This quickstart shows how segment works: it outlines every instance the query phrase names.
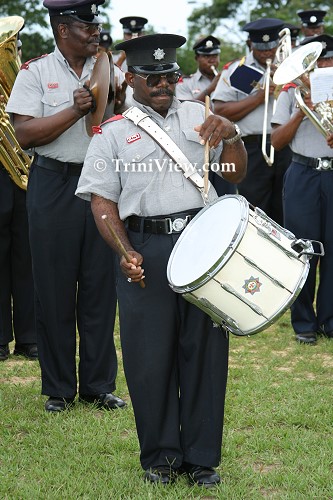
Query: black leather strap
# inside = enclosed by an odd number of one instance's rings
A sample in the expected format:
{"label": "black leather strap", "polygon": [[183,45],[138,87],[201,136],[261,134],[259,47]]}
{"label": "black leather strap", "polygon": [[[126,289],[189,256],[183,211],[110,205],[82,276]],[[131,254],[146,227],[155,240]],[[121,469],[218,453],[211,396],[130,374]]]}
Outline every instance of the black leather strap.
{"label": "black leather strap", "polygon": [[[202,209],[200,208],[173,214],[169,216],[141,217],[134,215],[130,216],[127,220],[127,227],[131,230],[137,232],[143,232],[157,234],[168,234],[177,233],[181,232],[195,215]],[[182,226],[182,224],[173,223],[179,219],[184,220],[184,225],[181,230],[177,230],[177,228]]]}
{"label": "black leather strap", "polygon": [[67,162],[61,162],[61,161],[46,157],[36,154],[34,158],[34,163],[40,167],[63,174],[71,176],[79,176],[82,170],[83,164],[79,164]]}
{"label": "black leather strap", "polygon": [[[293,161],[315,169],[324,170],[332,170],[333,168],[333,159],[332,157],[328,157],[316,158],[304,156],[297,153],[293,153],[292,160]],[[320,164],[321,164],[326,161],[331,164],[331,165],[325,168],[320,168]]]}
{"label": "black leather strap", "polygon": [[243,139],[244,144],[259,143],[263,142],[262,141],[262,135],[249,135],[247,136],[242,136],[242,141]]}

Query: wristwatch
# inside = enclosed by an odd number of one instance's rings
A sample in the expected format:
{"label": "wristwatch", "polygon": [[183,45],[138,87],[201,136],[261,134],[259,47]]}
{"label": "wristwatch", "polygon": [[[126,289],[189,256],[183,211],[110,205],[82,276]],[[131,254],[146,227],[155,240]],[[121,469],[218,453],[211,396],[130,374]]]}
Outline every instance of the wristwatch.
{"label": "wristwatch", "polygon": [[223,141],[224,143],[229,145],[233,144],[242,138],[242,133],[240,129],[237,124],[233,124],[236,132],[236,134],[234,137],[227,139],[223,139]]}

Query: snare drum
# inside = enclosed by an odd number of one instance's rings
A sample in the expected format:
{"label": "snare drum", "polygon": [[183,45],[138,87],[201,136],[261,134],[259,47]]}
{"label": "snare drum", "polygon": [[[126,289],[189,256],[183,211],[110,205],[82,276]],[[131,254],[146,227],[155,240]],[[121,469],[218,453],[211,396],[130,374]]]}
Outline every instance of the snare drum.
{"label": "snare drum", "polygon": [[277,224],[258,208],[252,209],[245,198],[239,195],[224,195],[200,211],[185,229],[176,244],[170,256],[167,268],[168,283],[174,291],[182,294],[185,299],[197,306],[209,315],[213,321],[223,326],[236,335],[251,335],[265,329],[280,317],[295,299],[301,290],[309,272],[309,259],[313,253],[311,241],[297,240],[294,235]]}

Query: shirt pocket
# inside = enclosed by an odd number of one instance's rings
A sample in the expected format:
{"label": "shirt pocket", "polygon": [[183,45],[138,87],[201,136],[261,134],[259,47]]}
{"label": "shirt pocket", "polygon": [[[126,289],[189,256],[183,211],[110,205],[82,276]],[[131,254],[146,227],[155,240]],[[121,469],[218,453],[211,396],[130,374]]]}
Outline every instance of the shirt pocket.
{"label": "shirt pocket", "polygon": [[203,175],[204,153],[204,146],[200,144],[200,138],[198,132],[194,131],[192,127],[188,129],[184,129],[184,133],[186,140],[185,144],[182,150],[187,158],[196,169],[200,175]]}
{"label": "shirt pocket", "polygon": [[158,175],[157,160],[157,152],[155,142],[149,138],[142,138],[132,143],[127,144],[123,151],[119,151],[119,157],[122,161],[121,168],[121,175],[123,188],[129,188],[135,191],[140,191],[146,188],[153,180],[154,176]]}
{"label": "shirt pocket", "polygon": [[44,116],[50,116],[55,114],[61,110],[69,107],[70,102],[69,93],[64,91],[60,92],[52,92],[44,94],[41,100],[43,104]]}

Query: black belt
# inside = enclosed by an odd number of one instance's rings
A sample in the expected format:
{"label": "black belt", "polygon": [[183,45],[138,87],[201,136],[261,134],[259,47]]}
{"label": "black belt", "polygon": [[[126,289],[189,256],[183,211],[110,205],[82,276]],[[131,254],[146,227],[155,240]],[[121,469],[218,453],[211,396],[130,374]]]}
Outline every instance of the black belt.
{"label": "black belt", "polygon": [[292,160],[293,161],[309,167],[319,171],[326,171],[333,170],[333,158],[331,157],[314,158],[305,156],[295,153],[293,153]]}
{"label": "black belt", "polygon": [[195,215],[202,209],[200,208],[184,212],[172,214],[168,216],[141,217],[134,215],[130,216],[127,220],[128,229],[137,232],[143,232],[157,234],[169,234],[181,232]]}
{"label": "black belt", "polygon": [[[243,139],[244,144],[257,143],[261,143],[262,141],[262,135],[249,135],[247,136],[242,136],[242,141]],[[270,139],[268,137],[268,143]]]}
{"label": "black belt", "polygon": [[64,162],[36,154],[34,158],[34,163],[40,167],[63,174],[71,176],[79,176],[82,170],[83,164]]}

